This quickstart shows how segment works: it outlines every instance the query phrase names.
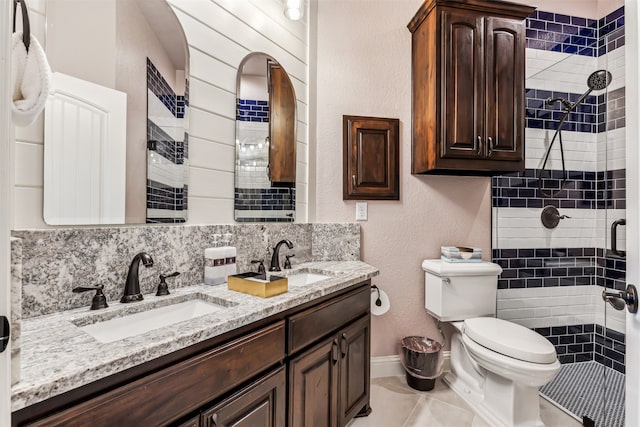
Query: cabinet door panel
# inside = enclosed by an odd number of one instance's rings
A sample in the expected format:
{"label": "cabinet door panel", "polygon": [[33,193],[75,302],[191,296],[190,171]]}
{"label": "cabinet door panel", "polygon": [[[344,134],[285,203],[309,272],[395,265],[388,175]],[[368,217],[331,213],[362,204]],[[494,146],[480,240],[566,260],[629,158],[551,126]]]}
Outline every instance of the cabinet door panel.
{"label": "cabinet door panel", "polygon": [[442,28],[444,48],[441,56],[444,78],[443,84],[444,92],[444,105],[441,111],[444,135],[442,141],[441,154],[443,158],[477,158],[482,156],[483,146],[480,138],[482,134],[483,88],[484,61],[483,56],[483,21],[480,15],[450,11],[444,11]]}
{"label": "cabinet door panel", "polygon": [[290,406],[289,413],[290,419],[289,426],[294,427],[336,427],[338,417],[336,412],[338,395],[338,368],[339,352],[337,339],[332,336],[290,362]]}
{"label": "cabinet door panel", "polygon": [[202,413],[202,427],[284,427],[286,418],[286,374],[283,366],[276,371],[220,403],[213,408]]}
{"label": "cabinet door panel", "polygon": [[525,39],[522,25],[520,21],[502,18],[488,17],[486,21],[486,56],[487,60],[486,97],[486,134],[488,145],[488,156],[493,160],[520,161],[524,159],[524,82],[521,77],[524,73],[524,58],[522,54],[525,48]]}
{"label": "cabinet door panel", "polygon": [[340,332],[341,348],[340,379],[341,388],[340,397],[340,412],[341,420],[340,425],[344,425],[368,404],[370,391],[370,374],[369,370],[370,350],[370,315],[367,315]]}

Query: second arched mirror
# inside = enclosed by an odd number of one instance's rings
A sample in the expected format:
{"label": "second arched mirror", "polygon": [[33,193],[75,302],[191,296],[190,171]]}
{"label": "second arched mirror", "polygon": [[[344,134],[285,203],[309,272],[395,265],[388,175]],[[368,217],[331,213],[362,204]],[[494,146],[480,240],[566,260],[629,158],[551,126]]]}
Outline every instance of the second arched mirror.
{"label": "second arched mirror", "polygon": [[296,174],[296,97],[289,77],[281,65],[273,58],[263,53],[253,53],[246,56],[240,65],[237,78],[236,121],[235,218],[237,222],[291,222],[295,220]]}

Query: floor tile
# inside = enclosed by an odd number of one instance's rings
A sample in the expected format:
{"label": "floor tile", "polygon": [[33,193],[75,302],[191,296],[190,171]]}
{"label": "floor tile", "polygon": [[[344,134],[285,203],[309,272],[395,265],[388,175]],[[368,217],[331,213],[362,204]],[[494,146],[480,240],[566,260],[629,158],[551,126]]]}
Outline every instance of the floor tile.
{"label": "floor tile", "polygon": [[[408,386],[404,376],[376,378],[371,380],[371,402],[372,412],[368,417],[356,418],[347,426],[352,427],[420,427],[424,426],[435,427],[491,427],[474,413],[472,409],[445,384],[439,378],[433,390],[426,392],[417,391]],[[583,425],[543,398],[540,398],[541,410],[541,417],[547,427],[579,427]]]}

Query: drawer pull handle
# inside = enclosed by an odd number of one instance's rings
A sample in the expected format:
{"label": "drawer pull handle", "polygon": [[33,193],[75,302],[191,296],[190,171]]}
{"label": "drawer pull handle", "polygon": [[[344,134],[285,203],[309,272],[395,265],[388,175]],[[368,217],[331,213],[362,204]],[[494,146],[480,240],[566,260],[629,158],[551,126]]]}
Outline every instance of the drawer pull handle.
{"label": "drawer pull handle", "polygon": [[217,427],[218,425],[218,413],[211,415],[209,419],[210,423],[210,426],[208,427]]}
{"label": "drawer pull handle", "polygon": [[493,141],[492,137],[488,137],[488,156],[490,156],[493,154],[493,150],[494,144],[493,146]]}
{"label": "drawer pull handle", "polygon": [[481,135],[477,137],[478,141],[478,156],[481,156],[482,154],[482,147],[483,147]]}
{"label": "drawer pull handle", "polygon": [[357,187],[357,183],[356,176],[354,173],[352,176],[352,184],[355,189]]}
{"label": "drawer pull handle", "polygon": [[346,333],[342,333],[341,338],[341,354],[343,358],[345,357],[348,351],[348,344],[347,337]]}
{"label": "drawer pull handle", "polygon": [[332,360],[333,364],[337,363],[337,362],[339,358],[338,342],[337,338],[333,340],[332,351]]}

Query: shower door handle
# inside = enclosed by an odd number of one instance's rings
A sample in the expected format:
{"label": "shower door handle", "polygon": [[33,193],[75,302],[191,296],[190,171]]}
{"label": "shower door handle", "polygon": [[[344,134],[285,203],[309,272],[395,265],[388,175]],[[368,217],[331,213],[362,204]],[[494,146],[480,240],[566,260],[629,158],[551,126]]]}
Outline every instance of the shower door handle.
{"label": "shower door handle", "polygon": [[626,257],[626,252],[622,250],[617,250],[617,227],[620,225],[626,225],[626,220],[625,218],[614,221],[611,226],[611,251],[616,255],[622,257]]}

